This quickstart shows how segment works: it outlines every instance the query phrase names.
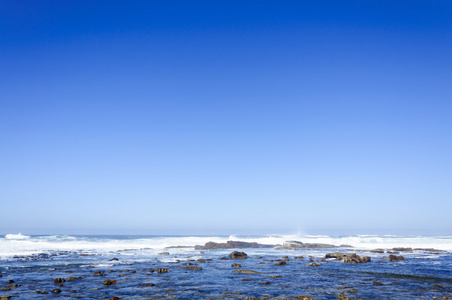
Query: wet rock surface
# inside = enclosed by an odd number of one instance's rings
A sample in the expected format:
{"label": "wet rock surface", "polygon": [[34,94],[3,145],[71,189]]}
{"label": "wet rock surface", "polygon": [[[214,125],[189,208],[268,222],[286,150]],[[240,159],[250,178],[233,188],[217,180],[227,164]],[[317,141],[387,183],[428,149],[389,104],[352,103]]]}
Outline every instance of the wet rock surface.
{"label": "wet rock surface", "polygon": [[239,260],[247,259],[247,254],[245,252],[241,252],[235,251],[229,254],[229,257],[232,259],[241,259]]}
{"label": "wet rock surface", "polygon": [[327,253],[325,256],[326,259],[331,258],[342,261],[346,263],[354,264],[357,263],[369,263],[372,259],[368,256],[360,256],[355,253],[348,253],[336,252],[334,253]]}

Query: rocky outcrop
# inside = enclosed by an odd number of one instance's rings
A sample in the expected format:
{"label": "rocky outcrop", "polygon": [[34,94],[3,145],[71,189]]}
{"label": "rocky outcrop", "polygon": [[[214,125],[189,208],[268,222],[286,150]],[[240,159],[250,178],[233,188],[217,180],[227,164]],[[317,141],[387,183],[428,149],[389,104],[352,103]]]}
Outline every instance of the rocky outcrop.
{"label": "rocky outcrop", "polygon": [[298,241],[287,241],[281,246],[276,248],[276,249],[281,250],[289,250],[306,249],[325,248],[337,248],[339,247],[331,244],[315,243],[305,243]]}
{"label": "rocky outcrop", "polygon": [[241,252],[235,251],[231,253],[230,252],[229,257],[232,259],[245,259],[247,258],[247,254],[245,252]]}
{"label": "rocky outcrop", "polygon": [[405,261],[405,258],[403,256],[389,255],[389,257],[388,261]]}
{"label": "rocky outcrop", "polygon": [[195,245],[195,250],[205,250],[226,249],[231,249],[250,248],[272,248],[278,245],[262,244],[261,244],[254,242],[252,243],[248,242],[232,241],[228,241],[225,243],[207,242],[204,246],[200,245]]}
{"label": "rocky outcrop", "polygon": [[367,263],[371,261],[370,257],[366,256],[359,256],[355,253],[345,254],[346,253],[336,252],[334,253],[329,253],[325,255],[325,258],[333,258],[337,260],[343,261],[345,263]]}
{"label": "rocky outcrop", "polygon": [[392,250],[402,252],[413,252],[413,249],[409,247],[395,247],[397,248],[393,248]]}
{"label": "rocky outcrop", "polygon": [[373,253],[384,253],[385,251],[385,250],[380,248],[378,249],[374,249],[369,252]]}

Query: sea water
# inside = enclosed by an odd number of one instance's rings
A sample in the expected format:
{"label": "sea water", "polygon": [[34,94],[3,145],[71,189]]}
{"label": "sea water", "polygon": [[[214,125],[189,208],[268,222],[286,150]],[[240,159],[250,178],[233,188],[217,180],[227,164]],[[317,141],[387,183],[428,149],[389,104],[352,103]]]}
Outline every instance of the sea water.
{"label": "sea water", "polygon": [[[258,298],[293,299],[304,294],[314,299],[336,299],[342,296],[351,299],[427,299],[452,297],[452,236],[405,236],[383,235],[330,236],[324,235],[202,236],[93,236],[9,234],[0,238],[0,296],[9,295],[14,299],[46,299],[50,297],[92,299],[107,299],[115,296],[124,299],[235,299]],[[229,240],[279,245],[287,241],[301,241],[305,243],[324,243],[338,245],[350,245],[340,248],[322,249],[279,250],[275,248],[224,249],[214,250],[195,250],[195,245],[202,245],[211,241],[221,243]],[[324,258],[326,253],[337,251],[371,256],[371,263],[349,264]],[[409,247],[417,250],[395,254],[404,256],[405,261],[388,262],[388,253],[375,253],[368,251],[379,247],[388,250],[396,247]],[[238,261],[224,259],[233,250],[244,251],[249,255],[247,259]],[[257,270],[258,274],[238,274],[234,272],[237,268],[230,267],[234,263],[242,264],[241,269]],[[54,283],[54,278],[77,278],[70,282],[66,281],[60,286]],[[285,256],[289,257],[285,266],[274,265]],[[109,286],[102,284],[107,279],[113,279],[117,282]],[[160,268],[169,269],[167,273],[155,272]],[[19,285],[8,288],[10,280]],[[105,276],[93,276],[98,270]],[[202,270],[191,270],[186,267],[198,267]],[[43,291],[49,294],[37,294],[36,291]],[[313,261],[321,266],[312,266]],[[154,286],[143,286],[150,282]],[[53,294],[58,288],[61,292]],[[427,249],[433,248],[441,251]]]}

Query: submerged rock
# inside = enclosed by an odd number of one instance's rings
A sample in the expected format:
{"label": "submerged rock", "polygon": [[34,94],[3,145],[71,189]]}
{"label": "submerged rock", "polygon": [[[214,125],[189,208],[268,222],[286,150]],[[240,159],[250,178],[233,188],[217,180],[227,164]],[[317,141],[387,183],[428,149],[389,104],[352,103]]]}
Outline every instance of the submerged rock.
{"label": "submerged rock", "polygon": [[62,278],[58,278],[54,279],[54,281],[55,284],[60,284],[66,282],[66,279]]}
{"label": "submerged rock", "polygon": [[200,245],[195,245],[195,250],[205,250],[224,249],[245,248],[272,248],[278,245],[262,244],[261,244],[254,242],[250,242],[232,241],[228,241],[225,243],[207,242],[204,246]]}
{"label": "submerged rock", "polygon": [[274,264],[274,266],[278,266],[287,265],[286,261],[281,261],[279,262]]}
{"label": "submerged rock", "polygon": [[242,265],[235,263],[231,265],[231,267],[236,268],[241,268],[242,266]]}
{"label": "submerged rock", "polygon": [[103,284],[107,286],[111,285],[116,283],[117,281],[113,279],[108,279],[104,281]]}
{"label": "submerged rock", "polygon": [[259,272],[251,270],[245,269],[247,270],[235,270],[234,273],[247,274],[262,274],[262,272]]}
{"label": "submerged rock", "polygon": [[52,293],[56,294],[61,293],[61,290],[59,289],[55,289],[51,291]]}
{"label": "submerged rock", "polygon": [[231,253],[230,252],[229,257],[232,259],[245,259],[247,258],[247,254],[245,252],[241,252],[235,251]]}
{"label": "submerged rock", "polygon": [[22,285],[16,284],[9,284],[8,287],[10,289],[15,289],[21,286]]}
{"label": "submerged rock", "polygon": [[193,270],[198,271],[202,270],[202,267],[183,267],[188,270]]}
{"label": "submerged rock", "polygon": [[147,287],[151,287],[155,285],[154,283],[143,283],[141,284],[140,285],[140,286]]}
{"label": "submerged rock", "polygon": [[169,269],[163,268],[159,268],[158,270],[157,268],[157,273],[166,273],[170,272]]}

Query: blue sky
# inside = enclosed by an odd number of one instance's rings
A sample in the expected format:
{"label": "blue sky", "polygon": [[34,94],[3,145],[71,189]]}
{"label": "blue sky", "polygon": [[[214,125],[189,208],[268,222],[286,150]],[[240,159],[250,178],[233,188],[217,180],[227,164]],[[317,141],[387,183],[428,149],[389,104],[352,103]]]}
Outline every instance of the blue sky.
{"label": "blue sky", "polygon": [[1,205],[0,232],[55,233],[124,233],[175,234],[331,232],[340,233],[451,233],[452,184],[452,3],[448,1],[14,1],[0,3],[0,201]]}

